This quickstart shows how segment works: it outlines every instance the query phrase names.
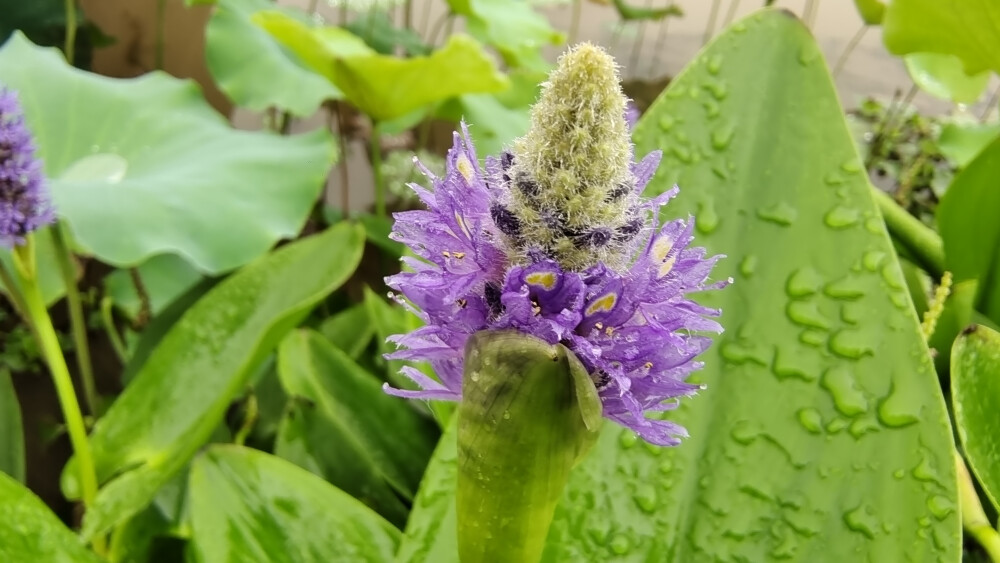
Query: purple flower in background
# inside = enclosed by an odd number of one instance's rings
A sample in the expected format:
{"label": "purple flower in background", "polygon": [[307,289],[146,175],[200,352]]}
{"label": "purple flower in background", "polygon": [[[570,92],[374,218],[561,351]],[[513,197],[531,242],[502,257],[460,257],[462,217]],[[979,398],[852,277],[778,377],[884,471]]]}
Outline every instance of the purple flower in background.
{"label": "purple flower in background", "polygon": [[483,330],[515,329],[572,350],[589,371],[602,400],[604,416],[630,428],[652,444],[676,445],[687,432],[673,421],[646,417],[647,412],[675,409],[679,397],[693,394],[702,387],[684,381],[703,364],[694,359],[710,345],[712,339],[695,333],[723,331],[713,319],[720,311],[697,305],[686,294],[727,285],[727,281],[712,283],[707,279],[719,256],[707,257],[703,248],[691,248],[693,219],[659,223],[659,209],[679,192],[676,187],[649,201],[639,197],[661,160],[658,150],[635,164],[625,118],[625,105],[613,60],[599,48],[583,44],[562,57],[533,112],[531,131],[498,157],[488,157],[481,168],[464,122],[448,154],[446,175],[439,178],[427,172],[434,189],[411,185],[428,210],[398,212],[392,238],[409,246],[416,256],[403,259],[409,270],[386,279],[406,299],[397,298],[421,317],[426,326],[391,339],[402,347],[391,358],[429,362],[439,381],[407,366],[403,372],[423,389],[419,391],[385,388],[390,394],[411,398],[460,400],[464,347],[469,336]]}
{"label": "purple flower in background", "polygon": [[0,246],[11,248],[24,242],[24,236],[54,221],[54,214],[49,202],[41,162],[35,158],[35,149],[31,134],[24,122],[24,117],[16,93],[0,87]]}

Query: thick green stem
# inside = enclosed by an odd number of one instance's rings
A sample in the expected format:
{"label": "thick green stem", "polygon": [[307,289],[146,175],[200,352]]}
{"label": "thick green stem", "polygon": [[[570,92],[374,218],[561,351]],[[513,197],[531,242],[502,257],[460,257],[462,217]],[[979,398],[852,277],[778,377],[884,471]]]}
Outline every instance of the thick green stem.
{"label": "thick green stem", "polygon": [[72,335],[75,345],[76,361],[83,387],[88,412],[96,416],[99,408],[99,397],[97,392],[92,368],[86,324],[80,294],[77,287],[75,271],[72,256],[59,225],[55,225],[51,230],[53,244],[66,291],[66,298],[70,319]]}
{"label": "thick green stem", "polygon": [[983,509],[970,474],[960,454],[955,451],[955,457],[959,486],[959,501],[961,512],[963,528],[982,546],[994,563],[1000,563],[1000,535],[990,524]]}
{"label": "thick green stem", "polygon": [[58,339],[42,297],[33,268],[18,268],[18,273],[23,291],[27,313],[36,328],[42,354],[49,368],[65,420],[67,429],[77,460],[83,502],[86,507],[92,506],[98,491],[95,467],[82,415],[69,371],[58,343]]}
{"label": "thick green stem", "polygon": [[65,13],[66,23],[64,47],[64,54],[68,63],[73,66],[77,27],[75,0],[65,0]]}
{"label": "thick green stem", "polygon": [[382,172],[382,154],[381,137],[377,123],[373,123],[371,135],[371,161],[374,175],[375,193],[375,214],[379,217],[386,217],[385,187]]}
{"label": "thick green stem", "polygon": [[887,194],[873,187],[873,197],[880,210],[888,230],[895,240],[912,253],[918,264],[935,278],[940,278],[945,270],[943,242],[938,234],[933,230],[926,226],[900,206]]}

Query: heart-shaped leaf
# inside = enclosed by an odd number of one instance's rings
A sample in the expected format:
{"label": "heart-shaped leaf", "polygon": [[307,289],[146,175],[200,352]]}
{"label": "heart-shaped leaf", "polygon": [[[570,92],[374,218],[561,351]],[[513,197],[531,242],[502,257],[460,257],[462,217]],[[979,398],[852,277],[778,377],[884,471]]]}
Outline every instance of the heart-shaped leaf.
{"label": "heart-shaped leaf", "polygon": [[84,546],[80,539],[61,522],[38,497],[14,479],[0,472],[0,560],[10,562],[95,563],[103,561]]}
{"label": "heart-shaped leaf", "polygon": [[942,239],[944,243],[946,268],[953,272],[957,281],[979,279],[979,294],[976,300],[976,308],[1000,324],[1000,223],[996,219],[996,213],[1000,206],[1000,191],[995,180],[1000,176],[1000,139],[996,139],[987,147],[954,179],[938,209],[937,218]]}
{"label": "heart-shaped leaf", "polygon": [[951,366],[952,397],[958,433],[970,466],[995,508],[1000,510],[1000,419],[996,416],[1000,408],[1000,333],[986,327],[974,325],[964,331],[956,340],[952,349]]}
{"label": "heart-shaped leaf", "polygon": [[189,495],[193,550],[198,560],[216,563],[252,561],[267,561],[273,563],[383,563],[390,560],[399,540],[399,531],[358,501],[312,474],[280,458],[255,450],[234,446],[213,446],[194,461],[189,482]]}
{"label": "heart-shaped leaf", "polygon": [[235,104],[257,112],[276,106],[297,116],[310,116],[324,100],[342,97],[339,92],[331,83],[312,71],[268,33],[253,23],[254,14],[275,10],[275,2],[268,0],[220,0],[214,10],[207,26],[205,55],[208,68],[219,87]]}
{"label": "heart-shaped leaf", "polygon": [[127,80],[107,78],[68,67],[56,49],[39,48],[17,33],[0,50],[0,75],[6,85],[19,91],[28,125],[35,134],[59,216],[66,221],[79,248],[115,266],[134,266],[161,252],[179,254],[204,273],[217,273],[235,268],[266,252],[277,240],[298,234],[319,194],[335,154],[330,133],[324,130],[290,137],[233,130],[204,100],[195,84],[157,72]]}
{"label": "heart-shaped leaf", "polygon": [[346,99],[377,121],[393,120],[428,105],[460,94],[503,90],[510,84],[478,41],[464,35],[452,35],[444,46],[429,55],[403,58],[364,51],[345,38],[357,38],[345,30],[328,27],[312,27],[277,13],[269,13],[256,18],[258,23],[311,67],[328,78],[343,92]]}
{"label": "heart-shaped leaf", "polygon": [[25,448],[23,428],[20,405],[9,372],[6,368],[0,368],[0,473],[4,473],[23,483],[26,477],[25,458]]}
{"label": "heart-shaped leaf", "polygon": [[95,504],[86,511],[83,534],[87,538],[102,532],[146,506],[159,488],[186,463],[222,420],[229,403],[244,390],[254,370],[287,332],[296,326],[317,303],[346,280],[360,261],[364,235],[361,228],[344,222],[321,233],[286,246],[244,268],[215,287],[185,313],[162,340],[131,383],[94,427],[91,438],[99,481],[103,483]]}
{"label": "heart-shaped leaf", "polygon": [[972,75],[988,69],[1000,73],[1000,42],[997,38],[996,22],[1000,22],[1000,4],[994,0],[968,0],[955,4],[933,0],[893,0],[888,3],[883,23],[883,39],[890,52],[901,55],[912,53],[937,53],[955,55],[963,61],[966,73]]}
{"label": "heart-shaped leaf", "polygon": [[[642,118],[633,135],[638,156],[662,148],[666,155],[647,191],[657,194],[678,183],[682,193],[665,209],[673,217],[697,216],[698,242],[727,256],[713,275],[736,277],[732,287],[705,295],[706,304],[721,307],[726,334],[703,358],[707,367],[696,376],[708,389],[670,413],[692,436],[676,449],[645,446],[633,432],[607,424],[592,454],[575,469],[552,524],[543,561],[856,561],[860,555],[876,561],[959,559],[960,531],[950,430],[941,393],[891,245],[877,211],[821,53],[806,27],[786,12],[766,10],[734,24],[681,73]],[[415,505],[398,561],[454,562],[453,502],[438,487],[447,464],[435,459]],[[436,456],[454,459],[444,443]]]}

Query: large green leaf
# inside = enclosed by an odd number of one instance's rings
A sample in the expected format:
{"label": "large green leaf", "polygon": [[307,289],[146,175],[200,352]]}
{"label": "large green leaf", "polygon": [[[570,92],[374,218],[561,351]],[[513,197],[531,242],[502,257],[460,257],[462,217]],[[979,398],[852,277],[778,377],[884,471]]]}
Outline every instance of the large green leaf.
{"label": "large green leaf", "polygon": [[25,468],[25,448],[23,428],[20,405],[9,372],[6,368],[0,368],[0,473],[4,473],[23,483],[26,477]]}
{"label": "large green leaf", "polygon": [[364,303],[358,303],[325,319],[318,328],[319,332],[324,336],[336,347],[344,352],[353,360],[357,360],[369,345],[375,330],[367,309]]}
{"label": "large green leaf", "polygon": [[239,563],[253,561],[276,563],[363,563],[383,563],[390,560],[398,542],[399,532],[390,524],[348,495],[306,471],[276,457],[255,450],[233,446],[214,446],[193,462],[189,488],[194,551],[200,561],[215,563]]}
{"label": "large green leaf", "polygon": [[290,137],[233,130],[203,99],[196,84],[156,72],[130,80],[106,78],[68,67],[56,50],[36,47],[17,33],[0,50],[0,75],[6,85],[19,91],[29,125],[36,136],[57,211],[67,223],[81,249],[115,266],[134,266],[155,255],[165,253],[180,254],[201,271],[215,273],[232,269],[262,254],[278,240],[298,234],[320,192],[335,153],[331,136],[326,130]]}
{"label": "large green leaf", "polygon": [[973,103],[980,97],[987,86],[990,74],[986,71],[970,76],[963,71],[961,59],[953,55],[934,53],[914,53],[904,56],[905,64],[908,72],[916,84],[926,92],[936,97],[960,103]]}
{"label": "large green leaf", "polygon": [[464,35],[452,35],[444,46],[427,57],[415,57],[404,59],[382,55],[360,56],[333,60],[333,80],[349,100],[365,113],[377,120],[388,120],[402,116],[421,107],[461,94],[481,92],[497,92],[509,86],[506,77],[498,71],[493,61],[478,42]]}
{"label": "large green leaf", "polygon": [[243,391],[256,367],[288,331],[295,327],[318,302],[347,279],[360,260],[364,233],[358,226],[343,223],[324,232],[286,246],[244,268],[214,288],[185,313],[158,345],[133,381],[94,428],[91,438],[99,480],[103,483],[95,504],[86,512],[83,534],[87,537],[102,532],[144,507],[160,487],[185,464],[222,420],[229,403]]}
{"label": "large green leaf", "polygon": [[435,102],[466,93],[499,91],[507,87],[509,83],[480,43],[465,35],[452,35],[444,46],[428,56],[402,58],[373,52],[347,31],[333,27],[313,27],[278,13],[268,13],[258,17],[256,22],[298,55],[306,64],[332,81],[350,102],[377,121],[395,119]]}
{"label": "large green leaf", "polygon": [[[338,349],[314,331],[297,331],[285,338],[279,349],[278,372],[284,389],[290,396],[307,400],[315,411],[326,436],[316,440],[307,435],[285,436],[306,441],[312,458],[318,460],[323,475],[333,484],[358,497],[371,496],[373,506],[379,511],[384,504],[395,506],[393,489],[405,498],[412,499],[439,434],[434,421],[419,414],[407,402],[384,393],[379,379],[353,362],[346,353]],[[405,523],[405,513],[402,518],[394,521]]]}
{"label": "large green leaf", "polygon": [[[645,446],[632,432],[607,424],[594,451],[574,472],[550,530],[544,561],[853,561],[866,557],[874,561],[958,561],[960,538],[951,438],[944,403],[892,248],[873,201],[820,52],[805,26],[783,11],[763,11],[735,24],[680,74],[640,121],[634,133],[638,156],[662,147],[666,155],[647,191],[658,194],[678,182],[682,194],[666,208],[673,217],[698,216],[699,243],[728,256],[715,270],[715,278],[736,277],[733,286],[704,295],[705,303],[723,308],[724,337],[703,357],[707,367],[696,376],[708,389],[669,415],[686,426],[692,436],[676,449]],[[453,501],[432,484],[441,482],[434,472],[455,471],[433,459],[426,489],[420,490],[401,551],[412,561],[454,562]],[[438,456],[453,459],[444,443]]]}
{"label": "large green leaf", "polygon": [[924,52],[956,55],[964,62],[966,73],[971,75],[986,70],[1000,71],[1000,37],[997,33],[997,25],[1000,20],[1000,4],[994,0],[964,0],[960,2],[943,2],[939,0],[893,0],[888,3],[883,23],[885,44],[890,51],[899,55]]}
{"label": "large green leaf", "polygon": [[64,563],[99,563],[103,561],[87,549],[76,535],[65,526],[38,497],[11,477],[0,472],[0,560],[13,563],[27,562]]}
{"label": "large green leaf", "polygon": [[939,207],[937,216],[940,232],[944,243],[946,267],[953,272],[957,281],[979,279],[979,294],[977,298],[977,308],[996,322],[1000,322],[1000,224],[995,217],[1000,205],[1000,191],[995,180],[1000,176],[1000,138],[984,149],[953,181]]}
{"label": "large green leaf", "polygon": [[275,9],[275,3],[270,0],[221,0],[213,12],[206,29],[206,59],[208,68],[220,89],[236,104],[254,111],[263,111],[274,106],[298,116],[310,116],[324,100],[340,97],[340,92],[328,81],[305,66],[298,58],[252,21],[254,14]]}
{"label": "large green leaf", "polygon": [[1000,418],[996,415],[1000,409],[1000,333],[986,327],[973,325],[964,331],[956,340],[952,350],[951,364],[952,397],[958,433],[970,466],[995,508],[1000,510]]}

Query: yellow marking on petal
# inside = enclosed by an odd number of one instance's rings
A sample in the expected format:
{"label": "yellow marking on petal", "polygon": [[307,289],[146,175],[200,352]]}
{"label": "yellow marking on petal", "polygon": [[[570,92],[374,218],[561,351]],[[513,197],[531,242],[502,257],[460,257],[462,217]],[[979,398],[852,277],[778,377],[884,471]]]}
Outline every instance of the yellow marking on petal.
{"label": "yellow marking on petal", "polygon": [[537,272],[526,275],[525,279],[527,284],[541,287],[547,290],[551,290],[555,286],[557,279],[555,274],[551,272]]}
{"label": "yellow marking on petal", "polygon": [[650,251],[656,261],[661,261],[665,260],[667,256],[672,249],[674,243],[668,237],[664,236],[659,238],[654,242]]}
{"label": "yellow marking on petal", "polygon": [[465,253],[463,252],[455,252],[454,251],[453,256],[455,259],[463,259],[465,255]]}
{"label": "yellow marking on petal", "polygon": [[456,162],[456,167],[466,181],[470,183],[473,181],[474,173],[473,165],[465,154],[460,154]]}
{"label": "yellow marking on petal", "polygon": [[676,256],[673,256],[663,262],[659,268],[657,276],[658,278],[662,278],[668,274],[672,269],[676,261]]}
{"label": "yellow marking on petal", "polygon": [[606,312],[611,310],[615,305],[617,301],[617,295],[614,293],[608,293],[597,299],[586,309],[586,315],[590,316],[599,312]]}
{"label": "yellow marking on petal", "polygon": [[471,239],[471,234],[464,220],[456,210],[454,213],[454,217],[457,223],[465,234],[465,235]]}

